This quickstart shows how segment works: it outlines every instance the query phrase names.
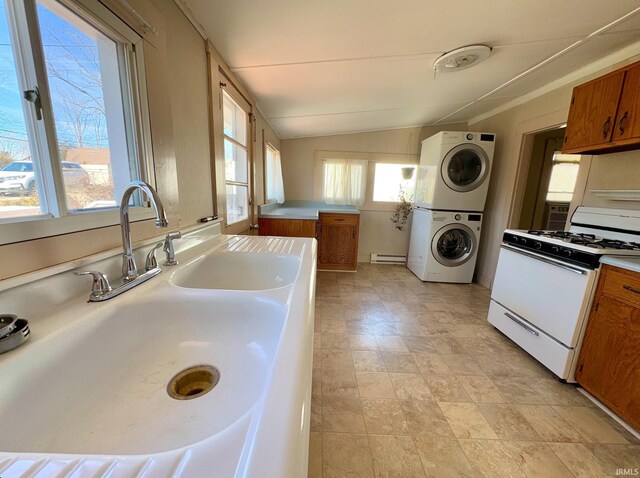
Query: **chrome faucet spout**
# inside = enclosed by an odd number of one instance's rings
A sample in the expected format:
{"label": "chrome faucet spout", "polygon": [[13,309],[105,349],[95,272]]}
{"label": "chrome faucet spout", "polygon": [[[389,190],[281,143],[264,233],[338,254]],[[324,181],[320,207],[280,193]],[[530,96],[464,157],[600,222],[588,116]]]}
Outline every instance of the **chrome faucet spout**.
{"label": "chrome faucet spout", "polygon": [[156,227],[168,227],[168,223],[165,210],[158,194],[151,186],[144,182],[136,180],[131,182],[125,190],[122,196],[120,204],[120,217],[123,248],[123,257],[122,274],[125,281],[133,280],[139,276],[132,249],[129,216],[129,201],[133,193],[138,189],[144,192],[149,199],[156,213]]}

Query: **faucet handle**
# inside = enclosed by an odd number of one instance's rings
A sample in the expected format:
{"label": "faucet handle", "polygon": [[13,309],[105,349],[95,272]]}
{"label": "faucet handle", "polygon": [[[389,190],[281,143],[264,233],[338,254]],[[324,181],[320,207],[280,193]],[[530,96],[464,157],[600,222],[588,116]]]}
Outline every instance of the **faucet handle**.
{"label": "faucet handle", "polygon": [[150,250],[146,257],[145,266],[145,271],[149,271],[158,267],[157,258],[156,260],[155,254],[156,250],[163,246],[164,242],[159,242]]}
{"label": "faucet handle", "polygon": [[77,276],[91,275],[93,280],[92,285],[91,297],[98,297],[103,295],[113,290],[106,275],[106,274],[96,271],[82,271],[73,273]]}
{"label": "faucet handle", "polygon": [[175,251],[174,247],[173,240],[181,238],[182,236],[180,231],[175,231],[167,234],[164,241],[163,246],[163,250],[166,254],[166,259],[163,265],[168,266],[174,266],[179,263],[175,260]]}

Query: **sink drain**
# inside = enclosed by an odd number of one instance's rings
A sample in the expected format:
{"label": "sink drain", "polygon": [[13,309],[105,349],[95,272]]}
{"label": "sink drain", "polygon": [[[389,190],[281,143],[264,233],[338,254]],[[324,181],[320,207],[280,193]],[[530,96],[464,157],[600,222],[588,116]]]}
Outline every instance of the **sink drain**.
{"label": "sink drain", "polygon": [[185,369],[174,376],[169,383],[167,387],[168,394],[173,398],[179,400],[188,400],[200,397],[212,390],[217,384],[220,378],[220,373],[218,369],[212,366],[206,365],[199,365]]}

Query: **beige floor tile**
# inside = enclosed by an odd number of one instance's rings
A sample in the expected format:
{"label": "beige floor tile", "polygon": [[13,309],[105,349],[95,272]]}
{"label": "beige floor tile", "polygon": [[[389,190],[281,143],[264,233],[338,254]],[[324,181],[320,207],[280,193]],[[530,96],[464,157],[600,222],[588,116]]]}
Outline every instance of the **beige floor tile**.
{"label": "beige floor tile", "polygon": [[322,441],[323,447],[323,478],[369,478],[374,476],[372,460],[367,436],[341,433],[323,433]]}
{"label": "beige floor tile", "polygon": [[327,395],[346,396],[359,397],[358,388],[358,384],[356,380],[355,372],[351,371],[333,370],[322,370],[322,386],[321,390],[323,396]]}
{"label": "beige floor tile", "polygon": [[310,427],[311,431],[316,432],[314,431],[321,432],[322,430],[322,396],[312,396],[311,402],[310,419]]}
{"label": "beige floor tile", "polygon": [[592,444],[591,450],[604,471],[611,476],[621,476],[620,470],[640,470],[640,445],[599,444]]}
{"label": "beige floor tile", "polygon": [[385,363],[380,352],[374,351],[352,351],[353,364],[356,371],[367,372],[386,372]]}
{"label": "beige floor tile", "polygon": [[610,417],[602,418],[592,407],[576,407],[554,406],[553,409],[575,428],[586,441],[592,443],[610,443],[625,444],[629,443],[622,434],[617,431],[613,425],[613,421]]}
{"label": "beige floor tile", "polygon": [[323,370],[354,370],[352,355],[350,350],[341,350],[321,349],[322,365]]}
{"label": "beige floor tile", "polygon": [[503,443],[523,473],[529,478],[564,478],[573,476],[570,471],[545,443],[525,441],[503,441]]}
{"label": "beige floor tile", "polygon": [[453,374],[462,376],[463,375],[481,376],[485,374],[476,362],[473,356],[465,354],[443,354],[441,357]]}
{"label": "beige floor tile", "polygon": [[403,340],[400,336],[376,336],[376,341],[380,350],[385,352],[408,353],[409,352]]}
{"label": "beige floor tile", "polygon": [[312,396],[318,396],[322,394],[322,372],[320,368],[316,369],[314,367],[312,374]]}
{"label": "beige floor tile", "polygon": [[317,332],[314,333],[314,338],[313,345],[314,349],[318,349],[321,348],[321,338],[322,334]]}
{"label": "beige floor tile", "polygon": [[568,384],[564,384],[553,378],[547,379],[534,379],[529,381],[532,387],[536,390],[538,394],[542,396],[549,405],[572,406],[581,406],[596,407],[593,403],[577,390],[576,386]]}
{"label": "beige floor tile", "polygon": [[346,334],[346,325],[344,319],[326,319],[322,318],[320,329],[323,334]]}
{"label": "beige floor tile", "polygon": [[513,404],[537,404],[542,405],[547,404],[546,400],[530,385],[531,381],[529,379],[513,377],[492,377],[493,382],[504,397],[507,402]]}
{"label": "beige floor tile", "polygon": [[438,402],[440,407],[454,433],[457,438],[497,439],[498,437],[480,411],[474,403],[466,403]]}
{"label": "beige floor tile", "polygon": [[357,381],[360,397],[365,398],[396,398],[393,386],[388,374],[379,372],[356,372]]}
{"label": "beige floor tile", "polygon": [[436,337],[430,339],[433,345],[439,353],[444,354],[464,354],[470,352],[467,350],[465,350],[455,338],[451,337]]}
{"label": "beige floor tile", "polygon": [[309,450],[308,473],[308,478],[322,478],[323,473],[322,466],[322,434],[319,432],[311,432],[309,442]]}
{"label": "beige floor tile", "polygon": [[487,355],[478,355],[472,354],[469,362],[476,364],[482,371],[485,374],[492,377],[514,377],[516,374],[513,368],[509,366],[501,356],[495,354]]}
{"label": "beige floor tile", "polygon": [[395,399],[362,399],[365,422],[367,433],[372,434],[381,434],[388,435],[409,434],[408,427],[403,410],[399,401]]}
{"label": "beige floor tile", "polygon": [[336,349],[349,350],[349,340],[347,335],[343,334],[321,334],[321,341],[323,349]]}
{"label": "beige floor tile", "polygon": [[427,477],[432,478],[474,478],[475,474],[464,453],[457,440],[448,438],[418,437],[414,437],[413,440],[421,460]]}
{"label": "beige floor tile", "polygon": [[382,355],[386,368],[387,372],[415,373],[419,373],[419,370],[415,362],[412,354],[408,353],[396,353],[384,352]]}
{"label": "beige floor tile", "polygon": [[322,431],[328,432],[366,433],[362,403],[359,398],[334,396],[322,396]]}
{"label": "beige floor tile", "polygon": [[405,436],[379,435],[369,435],[369,441],[374,468],[374,473],[376,477],[401,478],[407,477],[416,478],[425,477],[423,466],[411,437]]}
{"label": "beige floor tile", "polygon": [[526,477],[522,472],[509,453],[507,449],[500,441],[494,440],[473,440],[461,439],[460,444],[473,468],[478,476],[489,478]]}
{"label": "beige floor tile", "polygon": [[441,409],[436,402],[430,401],[409,401],[402,400],[400,404],[405,419],[407,433],[414,436],[450,437],[454,437],[453,432]]}
{"label": "beige floor tile", "polygon": [[409,352],[416,353],[438,353],[438,351],[432,342],[434,338],[419,337],[405,336],[403,340]]}
{"label": "beige floor tile", "polygon": [[517,410],[525,417],[530,424],[542,438],[545,442],[580,442],[584,440],[579,433],[550,406],[542,405],[514,405]]}
{"label": "beige floor tile", "polygon": [[313,352],[313,368],[316,369],[320,369],[322,364],[322,350],[320,349],[314,349]]}
{"label": "beige floor tile", "polygon": [[507,401],[490,378],[486,376],[475,376],[461,375],[459,377],[460,381],[467,392],[474,402],[493,403],[504,403]]}
{"label": "beige floor tile", "polygon": [[503,404],[478,403],[477,405],[480,411],[492,428],[501,439],[512,440],[541,441],[541,438],[538,434],[531,426],[527,420],[513,405]]}
{"label": "beige floor tile", "polygon": [[437,375],[442,374],[452,374],[451,370],[445,362],[440,354],[420,353],[413,354],[414,360],[419,369],[422,374],[433,374]]}
{"label": "beige floor tile", "polygon": [[471,398],[465,390],[457,376],[453,375],[424,375],[425,380],[435,400],[445,402],[472,402]]}
{"label": "beige floor tile", "polygon": [[433,396],[421,374],[415,373],[389,373],[389,376],[393,385],[397,398],[401,400],[433,400]]}
{"label": "beige floor tile", "polygon": [[602,469],[601,465],[593,453],[588,445],[580,443],[547,443],[552,450],[571,472],[577,478],[588,478],[605,476],[605,470]]}
{"label": "beige floor tile", "polygon": [[349,346],[351,350],[358,350],[377,351],[378,347],[376,339],[374,335],[349,335]]}

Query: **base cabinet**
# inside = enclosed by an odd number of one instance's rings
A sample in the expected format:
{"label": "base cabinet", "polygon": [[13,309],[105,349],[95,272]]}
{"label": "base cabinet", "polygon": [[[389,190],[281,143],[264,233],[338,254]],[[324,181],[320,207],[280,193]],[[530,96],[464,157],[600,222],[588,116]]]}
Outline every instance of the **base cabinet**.
{"label": "base cabinet", "polygon": [[258,231],[260,236],[302,237],[316,238],[317,220],[297,219],[289,219],[259,218],[259,227]]}
{"label": "base cabinet", "polygon": [[602,270],[580,354],[576,372],[576,380],[586,390],[637,429],[640,429],[640,354],[638,350],[640,342],[640,274],[604,264]]}
{"label": "base cabinet", "polygon": [[359,238],[359,215],[353,214],[338,214],[320,213],[318,243],[318,269],[329,270],[356,270],[357,266],[358,238]]}

